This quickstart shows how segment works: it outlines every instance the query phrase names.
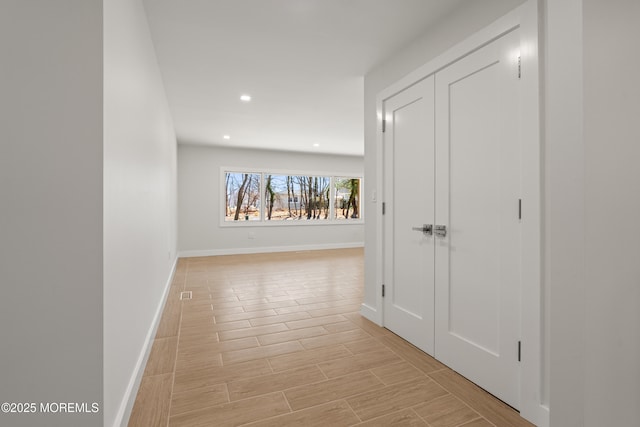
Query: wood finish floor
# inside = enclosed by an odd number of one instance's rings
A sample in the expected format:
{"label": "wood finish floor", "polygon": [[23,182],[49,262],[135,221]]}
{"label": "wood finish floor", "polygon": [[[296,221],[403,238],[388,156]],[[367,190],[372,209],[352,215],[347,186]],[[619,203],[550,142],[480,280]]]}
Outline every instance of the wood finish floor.
{"label": "wood finish floor", "polygon": [[[399,337],[360,316],[364,278],[362,249],[192,258],[180,259],[128,426],[360,426],[503,427],[530,426],[515,411]],[[192,300],[180,300],[182,291],[191,291]]]}

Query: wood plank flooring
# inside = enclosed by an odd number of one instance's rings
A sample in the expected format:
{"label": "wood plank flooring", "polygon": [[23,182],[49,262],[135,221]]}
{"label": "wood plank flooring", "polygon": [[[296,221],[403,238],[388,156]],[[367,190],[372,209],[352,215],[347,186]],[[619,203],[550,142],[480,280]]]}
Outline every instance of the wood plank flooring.
{"label": "wood plank flooring", "polygon": [[[180,259],[128,426],[354,426],[507,427],[532,426],[509,407],[386,329],[381,328],[359,315],[364,278],[362,249],[335,250],[192,258]],[[192,291],[192,300],[180,300],[181,291]]]}

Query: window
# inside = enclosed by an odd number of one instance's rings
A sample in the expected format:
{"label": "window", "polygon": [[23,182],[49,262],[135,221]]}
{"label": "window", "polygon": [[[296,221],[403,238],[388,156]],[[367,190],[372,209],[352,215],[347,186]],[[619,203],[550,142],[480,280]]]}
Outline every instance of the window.
{"label": "window", "polygon": [[361,177],[345,176],[336,177],[318,174],[308,175],[234,170],[222,169],[225,184],[224,223],[243,223],[250,222],[256,225],[260,223],[300,224],[319,223],[330,223],[337,221],[344,223],[362,219],[360,200]]}
{"label": "window", "polygon": [[336,219],[356,219],[360,218],[360,178],[344,177],[338,177],[334,179],[335,190],[334,203],[334,214]]}
{"label": "window", "polygon": [[260,214],[259,210],[260,202],[260,187],[261,175],[256,173],[240,172],[227,172],[225,175],[226,195],[225,200],[225,221],[254,220],[260,220]]}
{"label": "window", "polygon": [[330,177],[314,176],[284,175],[264,174],[264,210],[263,217],[266,221],[289,220],[305,220],[316,219],[325,220],[329,218],[330,183]]}

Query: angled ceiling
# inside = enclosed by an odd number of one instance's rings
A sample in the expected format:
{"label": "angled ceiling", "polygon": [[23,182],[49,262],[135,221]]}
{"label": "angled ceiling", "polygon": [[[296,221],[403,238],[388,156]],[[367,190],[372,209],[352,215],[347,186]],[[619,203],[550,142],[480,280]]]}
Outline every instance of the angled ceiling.
{"label": "angled ceiling", "polygon": [[[462,0],[144,0],[145,7],[179,142],[184,143],[308,152],[363,155],[364,147],[363,111],[363,76],[376,65],[413,40],[457,7]],[[239,100],[242,94],[252,95],[250,103]]]}

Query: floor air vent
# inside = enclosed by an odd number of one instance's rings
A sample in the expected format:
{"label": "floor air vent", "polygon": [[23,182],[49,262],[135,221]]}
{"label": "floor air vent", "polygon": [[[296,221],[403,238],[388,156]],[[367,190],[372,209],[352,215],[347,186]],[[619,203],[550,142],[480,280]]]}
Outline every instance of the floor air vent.
{"label": "floor air vent", "polygon": [[180,295],[180,299],[183,300],[191,300],[192,298],[192,291],[182,291]]}

